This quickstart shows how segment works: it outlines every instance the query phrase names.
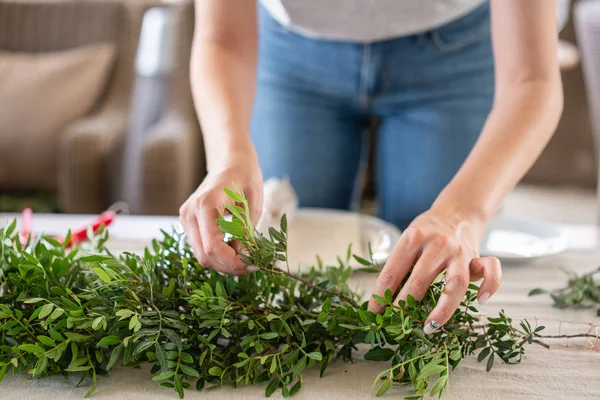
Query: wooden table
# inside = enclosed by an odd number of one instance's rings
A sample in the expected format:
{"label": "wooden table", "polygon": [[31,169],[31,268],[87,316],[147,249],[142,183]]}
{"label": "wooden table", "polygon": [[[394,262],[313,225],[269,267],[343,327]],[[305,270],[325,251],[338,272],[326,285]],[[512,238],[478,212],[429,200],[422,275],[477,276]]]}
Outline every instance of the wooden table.
{"label": "wooden table", "polygon": [[[446,398],[459,400],[480,399],[600,399],[600,354],[597,341],[566,341],[562,339],[553,343],[551,351],[539,346],[529,346],[525,360],[520,365],[504,365],[496,363],[490,374],[473,359],[466,360],[450,375],[450,390]],[[584,332],[594,328],[600,321],[593,310],[559,310],[551,307],[550,299],[544,296],[529,298],[527,293],[534,287],[556,288],[565,285],[566,277],[561,267],[580,273],[589,272],[600,264],[600,232],[596,226],[564,226],[573,247],[565,253],[527,264],[503,267],[504,280],[500,291],[480,310],[487,315],[502,309],[515,318],[526,317],[534,323],[545,325],[547,334]],[[317,398],[338,399],[357,398],[372,399],[374,395],[369,389],[373,379],[384,367],[381,363],[365,361],[358,357],[354,364],[337,362],[330,366],[324,379],[319,379],[317,369],[306,372],[302,390],[296,395],[295,399],[313,399]],[[108,377],[101,377],[93,399],[176,399],[176,394],[169,389],[162,388],[150,380],[149,369],[133,370],[121,367],[110,373]],[[73,380],[67,381],[60,377],[29,381],[24,376],[8,377],[0,385],[0,399],[82,399],[87,387],[74,388]],[[143,247],[162,230],[178,224],[176,217],[123,217],[118,218],[110,229],[112,234],[111,246],[130,249]],[[186,391],[186,399],[228,398],[233,400],[260,398],[264,397],[264,385],[255,385],[234,389],[226,387],[208,392]],[[91,216],[47,215],[35,215],[33,229],[41,229],[49,233],[63,233],[69,227],[74,228],[91,220]],[[374,281],[374,275],[356,272],[352,279],[353,286],[368,293]],[[386,396],[391,399],[410,394],[407,388],[393,388]],[[0,214],[0,225],[15,215]]]}

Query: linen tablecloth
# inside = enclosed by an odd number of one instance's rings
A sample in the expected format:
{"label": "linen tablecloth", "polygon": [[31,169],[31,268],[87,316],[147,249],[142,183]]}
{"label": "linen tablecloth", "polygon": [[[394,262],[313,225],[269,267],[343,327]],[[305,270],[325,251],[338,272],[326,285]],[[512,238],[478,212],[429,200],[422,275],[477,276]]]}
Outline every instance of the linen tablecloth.
{"label": "linen tablecloth", "polygon": [[[557,340],[550,350],[534,344],[527,347],[525,360],[519,365],[506,365],[497,360],[489,374],[473,357],[462,362],[450,376],[450,389],[445,398],[459,400],[482,399],[506,399],[510,400],[533,399],[600,399],[600,351],[582,350],[578,346],[589,347],[597,342]],[[559,310],[551,307],[551,301],[547,296],[527,297],[528,292],[534,287],[555,288],[565,285],[566,276],[561,267],[581,273],[590,271],[600,265],[600,248],[570,251],[561,255],[523,265],[508,265],[503,267],[504,280],[500,290],[481,310],[486,316],[504,308],[509,316],[527,317],[534,323],[545,324],[547,333],[580,333],[591,328],[586,323],[600,323],[593,310]],[[389,364],[365,361],[358,354],[354,363],[335,362],[328,369],[324,378],[318,378],[318,368],[305,372],[303,386],[295,399],[372,399],[376,397],[370,390],[373,378]],[[176,399],[178,395],[171,389],[163,388],[152,382],[148,367],[138,370],[121,367],[113,369],[108,376],[99,377],[97,389],[93,395],[94,399]],[[67,381],[60,377],[30,380],[23,376],[7,376],[0,386],[0,399],[44,399],[61,400],[82,399],[88,387],[74,388],[75,380]],[[202,399],[225,398],[233,400],[264,398],[264,384],[233,388],[229,387],[199,392],[192,390],[186,391],[186,399]],[[357,273],[352,277],[354,286],[368,293],[375,278],[373,274]],[[408,387],[394,387],[383,398],[401,398],[411,393]],[[113,246],[134,245],[113,242]],[[271,398],[281,398],[280,392],[276,392]],[[565,323],[557,320],[582,321]]]}

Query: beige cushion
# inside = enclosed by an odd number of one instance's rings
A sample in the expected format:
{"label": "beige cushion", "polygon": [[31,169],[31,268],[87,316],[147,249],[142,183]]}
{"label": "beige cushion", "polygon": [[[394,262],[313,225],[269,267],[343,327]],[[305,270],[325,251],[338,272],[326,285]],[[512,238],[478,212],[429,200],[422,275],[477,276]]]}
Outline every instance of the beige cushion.
{"label": "beige cushion", "polygon": [[0,176],[0,188],[21,189],[55,189],[57,180],[57,151],[60,135],[68,124],[88,114],[97,102],[105,88],[113,66],[116,50],[114,44],[101,43],[68,50],[45,53],[24,53],[0,51]]}

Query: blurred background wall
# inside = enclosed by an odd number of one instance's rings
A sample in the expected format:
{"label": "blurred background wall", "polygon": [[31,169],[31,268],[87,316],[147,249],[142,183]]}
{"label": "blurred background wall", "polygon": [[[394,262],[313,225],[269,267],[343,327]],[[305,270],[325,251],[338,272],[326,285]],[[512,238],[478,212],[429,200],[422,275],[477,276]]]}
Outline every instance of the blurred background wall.
{"label": "blurred background wall", "polygon": [[[154,214],[176,214],[179,206],[205,176],[204,158],[200,132],[192,101],[189,80],[189,62],[193,30],[193,2],[189,0],[0,0],[0,211],[16,211],[31,205],[37,211],[84,213],[98,213],[119,201],[125,201],[131,213]],[[600,69],[600,62],[584,71],[581,57],[591,59],[591,55],[581,51],[578,42],[582,29],[576,30],[577,21],[571,10],[584,3],[600,7],[599,0],[560,1],[561,57],[565,101],[564,112],[556,133],[545,151],[524,179],[525,183],[546,188],[571,187],[591,193],[596,190],[598,169],[597,150],[599,141],[595,140],[591,120],[600,110],[592,110],[588,105],[588,92],[600,90],[590,86],[590,70]],[[369,170],[365,179],[365,210],[377,206],[372,200],[373,184]],[[32,68],[31,63],[47,66],[33,80],[23,75]],[[589,42],[600,43],[600,34],[587,27]],[[109,50],[101,66],[98,45]],[[89,75],[93,65],[98,71],[95,78]],[[71,103],[60,106],[67,97]]]}

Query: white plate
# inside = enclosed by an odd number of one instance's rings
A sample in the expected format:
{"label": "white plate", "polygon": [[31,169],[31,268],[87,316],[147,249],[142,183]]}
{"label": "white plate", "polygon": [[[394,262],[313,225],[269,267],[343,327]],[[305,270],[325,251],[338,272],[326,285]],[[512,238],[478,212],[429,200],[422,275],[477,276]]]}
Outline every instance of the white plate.
{"label": "white plate", "polygon": [[493,256],[498,257],[502,263],[520,263],[560,253],[568,248],[568,235],[558,226],[547,222],[500,216],[496,216],[489,224],[480,248],[480,256]]}
{"label": "white plate", "polygon": [[[392,225],[377,218],[352,212],[311,208],[298,209],[289,225],[289,258],[291,267],[304,267],[308,265],[314,265],[318,254],[325,265],[338,265],[337,257],[345,258],[347,253],[348,245],[352,243],[352,253],[368,259],[368,246],[370,242],[374,258],[379,264],[384,264],[400,236],[400,231]],[[351,266],[357,268],[362,267],[352,259]]]}
{"label": "white plate", "polygon": [[[326,265],[337,265],[337,256],[345,257],[348,244],[352,244],[353,253],[368,259],[368,244],[371,244],[374,257],[379,264],[385,263],[399,238],[401,233],[396,227],[375,217],[344,211],[306,208],[298,210],[290,226],[289,252],[290,266],[295,267],[314,265],[317,254]],[[496,216],[489,224],[480,248],[480,256],[496,256],[505,264],[521,263],[557,254],[566,250],[569,246],[568,235],[561,227],[547,222],[502,216]],[[354,261],[350,266],[357,268],[362,267]]]}

